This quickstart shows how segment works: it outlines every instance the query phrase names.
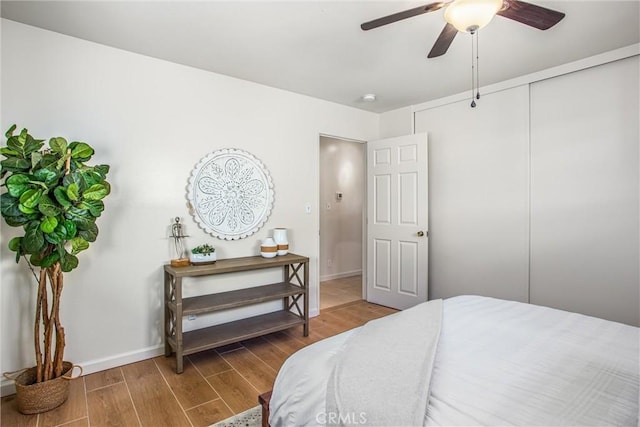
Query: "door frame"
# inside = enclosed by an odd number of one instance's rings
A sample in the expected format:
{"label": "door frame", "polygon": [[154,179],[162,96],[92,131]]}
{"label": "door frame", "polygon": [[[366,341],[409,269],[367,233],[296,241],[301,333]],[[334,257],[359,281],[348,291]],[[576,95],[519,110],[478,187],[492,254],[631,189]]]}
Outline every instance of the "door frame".
{"label": "door frame", "polygon": [[364,176],[364,181],[362,214],[362,263],[361,267],[362,275],[361,285],[362,299],[366,301],[367,293],[366,287],[367,273],[367,205],[368,201],[366,187],[367,183],[366,179],[367,151],[367,141],[323,133],[319,133],[316,149],[317,167],[316,173],[317,191],[317,198],[318,214],[316,218],[316,228],[318,232],[317,248],[318,260],[316,267],[315,281],[317,285],[315,293],[316,298],[318,314],[320,313],[320,272],[321,260],[320,243],[321,239],[320,224],[320,214],[322,206],[320,199],[320,184],[321,180],[320,155],[320,144],[321,138],[330,138],[348,142],[354,142],[363,144],[363,153],[364,169],[362,172]]}

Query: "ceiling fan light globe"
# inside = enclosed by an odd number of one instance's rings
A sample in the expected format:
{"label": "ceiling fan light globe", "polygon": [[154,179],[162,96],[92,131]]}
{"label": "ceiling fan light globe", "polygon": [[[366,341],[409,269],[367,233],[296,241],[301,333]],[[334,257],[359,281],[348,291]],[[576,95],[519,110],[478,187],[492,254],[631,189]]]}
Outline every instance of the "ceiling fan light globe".
{"label": "ceiling fan light globe", "polygon": [[444,14],[445,20],[459,31],[472,33],[486,26],[503,6],[503,0],[456,0],[448,5]]}

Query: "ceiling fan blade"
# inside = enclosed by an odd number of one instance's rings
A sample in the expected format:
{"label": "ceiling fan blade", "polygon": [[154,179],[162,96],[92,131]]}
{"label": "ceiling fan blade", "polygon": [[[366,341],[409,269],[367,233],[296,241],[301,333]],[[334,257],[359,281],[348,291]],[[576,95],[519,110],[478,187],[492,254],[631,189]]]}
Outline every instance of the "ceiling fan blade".
{"label": "ceiling fan blade", "polygon": [[449,2],[435,2],[437,3],[432,3],[422,6],[400,12],[380,18],[361,24],[361,29],[366,31],[372,29],[392,23],[415,16],[426,13],[435,11],[440,9]]}
{"label": "ceiling fan blade", "polygon": [[506,7],[496,13],[499,15],[505,17],[541,30],[545,30],[552,27],[565,17],[564,13],[549,9],[522,1],[516,0],[505,0],[504,3]]}
{"label": "ceiling fan blade", "polygon": [[453,40],[458,32],[458,30],[451,24],[447,23],[432,48],[427,57],[432,58],[440,56],[446,53]]}

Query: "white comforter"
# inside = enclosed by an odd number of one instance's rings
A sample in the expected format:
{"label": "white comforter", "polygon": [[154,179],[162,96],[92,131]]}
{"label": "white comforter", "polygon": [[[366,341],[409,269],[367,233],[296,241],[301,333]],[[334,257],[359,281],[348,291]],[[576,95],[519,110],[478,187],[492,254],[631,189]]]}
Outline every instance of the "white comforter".
{"label": "white comforter", "polygon": [[[464,296],[444,300],[442,329],[432,376],[430,394],[424,425],[638,425],[639,389],[639,355],[640,329],[622,324],[538,306],[482,297]],[[272,426],[321,425],[328,423],[325,398],[328,378],[334,367],[339,349],[354,332],[349,331],[300,350],[286,361],[277,377],[270,405]],[[361,425],[366,415],[353,422]],[[384,351],[384,343],[380,343],[380,351]],[[375,403],[383,406],[385,401]]]}

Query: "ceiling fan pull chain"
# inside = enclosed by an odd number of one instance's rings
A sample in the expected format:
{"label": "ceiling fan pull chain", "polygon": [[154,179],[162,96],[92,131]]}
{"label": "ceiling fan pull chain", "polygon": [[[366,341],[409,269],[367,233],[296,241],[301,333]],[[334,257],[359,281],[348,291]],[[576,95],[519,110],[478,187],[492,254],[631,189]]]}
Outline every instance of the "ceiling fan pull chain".
{"label": "ceiling fan pull chain", "polygon": [[479,83],[479,30],[477,30],[475,35],[476,39],[476,99],[480,100]]}
{"label": "ceiling fan pull chain", "polygon": [[474,98],[475,88],[475,69],[474,60],[475,62],[474,53],[474,45],[473,36],[474,32],[471,32],[471,69],[472,85],[471,89],[472,97],[471,108],[475,108],[476,107],[476,103]]}

